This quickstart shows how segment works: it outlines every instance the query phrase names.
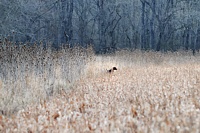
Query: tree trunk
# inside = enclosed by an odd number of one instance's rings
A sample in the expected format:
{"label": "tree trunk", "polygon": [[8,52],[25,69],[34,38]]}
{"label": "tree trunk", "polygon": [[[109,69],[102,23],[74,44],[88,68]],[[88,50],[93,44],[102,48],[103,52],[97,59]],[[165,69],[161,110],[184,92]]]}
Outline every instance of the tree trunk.
{"label": "tree trunk", "polygon": [[141,41],[141,49],[142,49],[146,48],[144,47],[146,43],[146,39],[145,34],[146,30],[145,19],[145,2],[141,1],[142,3],[142,14],[141,18],[142,26]]}
{"label": "tree trunk", "polygon": [[[98,0],[97,3],[99,13],[98,20],[98,25],[99,35],[100,49],[102,50],[106,48],[106,44],[105,31],[104,33],[105,29],[105,17],[106,15],[104,9],[104,0]],[[103,51],[101,52],[105,52],[107,51]]]}
{"label": "tree trunk", "polygon": [[160,51],[161,47],[162,39],[162,33],[160,31],[159,36],[158,42],[156,47],[156,51]]}
{"label": "tree trunk", "polygon": [[199,51],[200,47],[200,28],[197,29],[197,33],[196,44],[195,49]]}
{"label": "tree trunk", "polygon": [[152,16],[150,22],[150,48],[154,50],[155,50],[155,34],[154,30],[155,16],[156,15],[155,8],[155,3],[156,5],[155,0],[152,0]]}
{"label": "tree trunk", "polygon": [[73,4],[73,0],[69,0],[68,5],[70,6],[67,6],[67,18],[64,19],[67,19],[67,23],[65,33],[65,38],[67,43],[70,43],[73,37],[73,27],[72,23],[73,9],[74,5]]}
{"label": "tree trunk", "polygon": [[58,34],[58,45],[63,43],[66,44],[64,43],[69,43],[71,40],[73,36],[72,22],[73,8],[73,0],[68,1],[62,0],[59,3],[59,17]]}

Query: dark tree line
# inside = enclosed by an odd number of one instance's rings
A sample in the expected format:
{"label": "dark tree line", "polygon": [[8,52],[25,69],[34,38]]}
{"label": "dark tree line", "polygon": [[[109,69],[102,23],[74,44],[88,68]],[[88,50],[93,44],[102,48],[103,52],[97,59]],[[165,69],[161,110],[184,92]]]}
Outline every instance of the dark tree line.
{"label": "dark tree line", "polygon": [[200,0],[37,0],[33,1],[23,0],[1,0],[0,5],[0,30],[1,40],[5,37],[14,42],[35,42],[39,41],[46,42],[50,42],[57,46],[63,44],[80,45],[85,47],[89,44],[93,44],[97,52],[98,51],[102,51],[113,50],[122,48],[137,49],[162,51],[182,49],[188,50],[190,49],[195,50],[199,50],[200,46]]}

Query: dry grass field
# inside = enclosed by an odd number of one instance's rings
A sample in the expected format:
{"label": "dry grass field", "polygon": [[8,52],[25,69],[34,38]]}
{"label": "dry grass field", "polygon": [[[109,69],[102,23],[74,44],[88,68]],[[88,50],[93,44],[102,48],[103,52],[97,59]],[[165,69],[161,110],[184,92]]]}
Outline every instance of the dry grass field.
{"label": "dry grass field", "polygon": [[[96,55],[92,54],[91,49],[87,50],[77,48],[74,51],[65,49],[59,53],[46,52],[43,59],[42,54],[37,52],[32,54],[36,59],[31,58],[25,54],[21,57],[16,58],[23,58],[19,61],[11,60],[11,63],[5,63],[4,56],[1,61],[5,67],[0,68],[5,71],[8,76],[4,76],[2,71],[1,73],[0,88],[0,132],[34,133],[39,132],[43,133],[86,132],[101,132],[106,133],[111,132],[116,133],[120,132],[131,133],[137,132],[142,133],[152,132],[153,133],[168,133],[172,132],[185,133],[200,133],[200,54],[198,53],[194,56],[189,52],[182,51],[171,53],[163,53],[135,51],[120,51],[110,55]],[[106,69],[111,69],[114,65],[118,70],[111,74],[107,73]],[[50,54],[57,55],[59,56],[53,56]]]}

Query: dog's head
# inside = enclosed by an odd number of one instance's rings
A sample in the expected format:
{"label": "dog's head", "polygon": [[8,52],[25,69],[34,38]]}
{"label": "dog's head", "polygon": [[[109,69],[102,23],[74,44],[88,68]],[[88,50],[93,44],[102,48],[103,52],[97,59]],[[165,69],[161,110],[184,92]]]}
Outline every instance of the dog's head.
{"label": "dog's head", "polygon": [[113,70],[117,70],[117,68],[115,67],[113,67]]}

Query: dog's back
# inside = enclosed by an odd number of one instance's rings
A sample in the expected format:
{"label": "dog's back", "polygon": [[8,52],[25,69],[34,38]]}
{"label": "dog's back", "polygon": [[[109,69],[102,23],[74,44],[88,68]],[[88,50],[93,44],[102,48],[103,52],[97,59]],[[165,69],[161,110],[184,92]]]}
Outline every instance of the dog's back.
{"label": "dog's back", "polygon": [[118,69],[116,67],[112,67],[114,68],[107,70],[108,73],[112,73],[116,70]]}

